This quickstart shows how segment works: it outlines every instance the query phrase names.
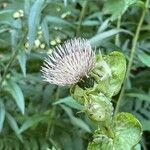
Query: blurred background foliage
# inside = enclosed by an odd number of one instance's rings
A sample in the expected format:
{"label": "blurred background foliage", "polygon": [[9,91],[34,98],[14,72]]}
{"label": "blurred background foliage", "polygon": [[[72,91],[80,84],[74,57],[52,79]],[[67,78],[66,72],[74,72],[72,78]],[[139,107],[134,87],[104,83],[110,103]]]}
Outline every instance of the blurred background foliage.
{"label": "blurred background foliage", "polygon": [[[101,50],[104,54],[115,50],[119,50],[125,54],[127,61],[130,60],[130,54],[133,40],[140,17],[145,6],[145,1],[133,0],[69,0],[0,0],[0,150],[21,150],[19,149],[29,150],[86,150],[88,142],[91,140],[91,133],[96,128],[94,123],[89,120],[85,114],[78,112],[84,108],[70,97],[68,87],[59,87],[45,83],[42,80],[40,71],[43,60],[47,53],[51,53],[54,47],[68,39],[79,36],[89,39],[93,47]],[[130,71],[130,77],[126,83],[126,87],[120,110],[133,113],[141,122],[143,126],[143,134],[141,142],[137,149],[149,150],[150,145],[149,141],[150,137],[150,73],[150,19],[149,5],[142,25],[140,29],[140,34],[137,45],[132,67]],[[115,105],[118,98],[116,95],[113,100]]]}

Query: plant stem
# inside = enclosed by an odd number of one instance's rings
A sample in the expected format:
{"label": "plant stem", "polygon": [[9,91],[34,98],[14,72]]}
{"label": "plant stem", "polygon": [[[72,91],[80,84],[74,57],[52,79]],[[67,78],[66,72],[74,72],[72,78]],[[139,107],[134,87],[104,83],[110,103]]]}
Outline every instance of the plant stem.
{"label": "plant stem", "polygon": [[89,0],[85,0],[83,4],[83,5],[79,19],[79,23],[77,27],[76,36],[79,36],[82,22],[82,20],[84,17],[87,5],[88,1]]}
{"label": "plant stem", "polygon": [[8,63],[9,64],[7,64],[2,77],[0,83],[0,89],[1,87],[3,82],[6,76],[9,69],[9,68],[15,59],[18,53],[18,48],[13,54],[13,55],[10,59]]}
{"label": "plant stem", "polygon": [[[56,105],[53,106],[50,116],[51,120],[52,121],[49,121],[46,132],[46,136],[45,134],[46,140],[49,136],[50,135],[52,134],[53,120],[54,116],[55,118],[56,110]],[[56,90],[55,97],[55,101],[59,99],[59,87],[57,87]]]}
{"label": "plant stem", "polygon": [[19,44],[18,44],[16,49],[14,53],[13,52],[12,56],[9,61],[5,68],[3,75],[0,81],[0,90],[2,86],[2,84],[3,82],[6,77],[8,71],[11,65],[17,56],[19,51],[19,49],[26,37],[27,33],[25,33],[19,42]]}
{"label": "plant stem", "polygon": [[[119,46],[120,44],[120,38],[119,33],[118,33],[115,38],[115,45]],[[121,23],[121,17],[119,17],[117,23],[117,29],[120,29]]]}
{"label": "plant stem", "polygon": [[126,86],[126,82],[129,77],[131,68],[132,66],[133,60],[135,53],[138,40],[140,34],[140,30],[143,22],[144,20],[145,15],[149,4],[149,0],[147,0],[145,5],[146,7],[146,9],[144,9],[140,18],[135,34],[133,40],[131,51],[130,57],[128,65],[126,74],[124,82],[119,96],[116,106],[114,114],[115,117],[117,113],[118,112],[121,102],[122,99],[125,91]]}

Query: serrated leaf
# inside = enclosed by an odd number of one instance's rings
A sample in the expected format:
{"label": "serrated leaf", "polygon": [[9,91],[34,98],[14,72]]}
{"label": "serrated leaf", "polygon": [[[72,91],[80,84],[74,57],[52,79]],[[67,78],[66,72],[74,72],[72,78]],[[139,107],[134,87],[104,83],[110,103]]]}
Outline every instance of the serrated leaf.
{"label": "serrated leaf", "polygon": [[6,81],[6,85],[4,86],[5,90],[9,92],[15,100],[17,105],[18,105],[19,108],[23,115],[24,113],[25,107],[24,98],[21,88],[12,80],[11,79]]}
{"label": "serrated leaf", "polygon": [[149,67],[150,67],[150,55],[149,55],[142,51],[141,51],[137,54],[142,63]]}
{"label": "serrated leaf", "polygon": [[[100,128],[94,132],[93,139],[93,141],[89,144],[88,148],[90,148],[87,150],[113,150],[130,150],[134,148],[136,144],[140,141],[142,133],[142,130],[141,125],[137,119],[131,114],[122,112],[123,113],[118,113],[114,121],[114,123],[112,123],[108,126],[104,128]],[[109,144],[109,148],[108,146]]]}
{"label": "serrated leaf", "polygon": [[71,97],[70,96],[62,99],[61,99],[54,103],[55,105],[64,103],[65,104],[72,108],[79,110],[83,110],[81,109],[85,108],[81,105]]}
{"label": "serrated leaf", "polygon": [[0,98],[0,133],[2,131],[5,118],[5,107],[2,101],[1,100]]}
{"label": "serrated leaf", "polygon": [[10,126],[13,130],[18,138],[22,141],[23,141],[22,137],[19,132],[19,129],[17,123],[13,117],[8,113],[6,115],[8,122]]}
{"label": "serrated leaf", "polygon": [[111,20],[114,20],[122,16],[128,8],[129,7],[133,4],[136,3],[137,0],[107,0],[104,4],[104,12],[110,14],[111,14]]}
{"label": "serrated leaf", "polygon": [[97,90],[105,94],[106,96],[111,97],[117,94],[118,94],[119,91],[123,82],[125,76],[126,70],[126,62],[125,58],[123,54],[117,51],[114,51],[110,53],[110,54],[103,57],[104,61],[106,62],[109,67],[111,71],[111,75],[110,77],[103,80],[99,81],[97,88]]}
{"label": "serrated leaf", "polygon": [[29,43],[30,47],[32,47],[34,43],[36,34],[37,27],[38,27],[41,16],[42,7],[45,1],[46,0],[36,0],[32,7],[31,7],[28,19],[28,24],[29,32],[28,30]]}
{"label": "serrated leaf", "polygon": [[128,113],[122,113],[124,112],[117,114],[116,120],[115,121],[115,125],[114,129],[115,137],[113,141],[115,150],[121,150],[119,149],[124,150],[131,149],[140,141],[142,133],[142,128],[140,123],[132,114]]}

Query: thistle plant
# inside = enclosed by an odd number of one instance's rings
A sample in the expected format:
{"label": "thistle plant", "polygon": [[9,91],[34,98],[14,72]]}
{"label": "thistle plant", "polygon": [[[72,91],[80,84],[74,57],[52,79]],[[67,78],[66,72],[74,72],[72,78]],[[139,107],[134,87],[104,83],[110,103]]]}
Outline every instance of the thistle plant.
{"label": "thistle plant", "polygon": [[124,55],[118,51],[114,51],[107,55],[103,55],[100,53],[96,55],[92,49],[89,41],[81,38],[77,38],[66,42],[62,45],[57,46],[49,56],[45,59],[44,64],[41,71],[42,71],[44,80],[50,83],[55,84],[61,86],[70,86],[70,92],[74,99],[81,103],[84,107],[84,111],[95,124],[97,124],[97,130],[93,134],[93,139],[88,145],[87,150],[130,150],[134,149],[135,145],[139,142],[142,132],[141,126],[139,122],[132,114],[124,112],[116,112],[113,106],[112,100],[113,96],[117,95],[120,90],[125,76],[126,70],[126,61]]}

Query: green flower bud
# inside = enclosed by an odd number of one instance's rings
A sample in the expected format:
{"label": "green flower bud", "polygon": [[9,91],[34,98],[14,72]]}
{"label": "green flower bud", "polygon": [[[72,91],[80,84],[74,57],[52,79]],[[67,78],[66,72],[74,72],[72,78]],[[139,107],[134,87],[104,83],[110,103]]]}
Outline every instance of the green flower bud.
{"label": "green flower bud", "polygon": [[105,135],[97,135],[99,136],[95,137],[91,143],[89,143],[87,150],[113,150],[113,140]]}
{"label": "green flower bud", "polygon": [[100,93],[99,95],[91,95],[87,97],[89,98],[86,98],[85,103],[85,107],[90,118],[91,119],[94,121],[99,122],[110,122],[112,118],[113,112],[113,107],[111,102],[107,97],[106,98],[104,94]]}

